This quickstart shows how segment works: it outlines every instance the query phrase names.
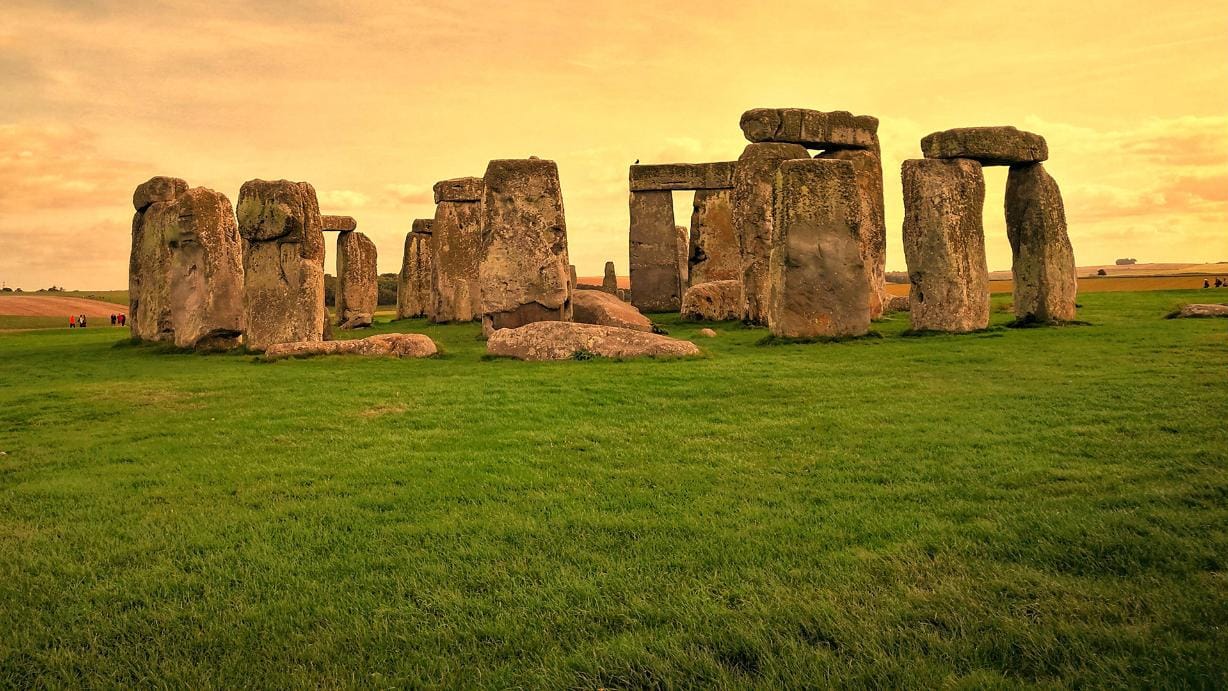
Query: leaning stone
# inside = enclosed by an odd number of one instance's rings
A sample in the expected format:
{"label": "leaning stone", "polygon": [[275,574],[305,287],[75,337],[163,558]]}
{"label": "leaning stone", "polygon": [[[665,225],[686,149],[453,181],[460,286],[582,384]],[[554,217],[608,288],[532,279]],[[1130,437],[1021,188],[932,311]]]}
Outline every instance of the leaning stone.
{"label": "leaning stone", "polygon": [[1011,166],[1006,186],[1005,205],[1008,238],[1012,247],[1013,299],[1015,317],[1021,320],[1043,322],[1074,321],[1076,314],[1077,280],[1073,251],[1068,235],[1063,201],[1057,184],[1041,164]]}
{"label": "leaning stone", "polygon": [[981,165],[969,159],[916,159],[905,161],[902,166],[904,208],[903,241],[910,282],[910,317],[912,330],[966,332],[987,328],[989,321],[989,284],[982,223],[985,186]]}
{"label": "leaning stone", "polygon": [[[482,211],[480,202],[466,201],[452,201],[446,199],[438,203],[432,228],[431,243],[431,283],[428,297],[432,301],[431,318],[434,322],[471,321],[481,317],[481,302],[479,268],[482,257]],[[458,181],[443,181],[451,184]]]}
{"label": "leaning stone", "polygon": [[841,150],[821,154],[815,158],[849,161],[853,166],[857,187],[861,221],[858,228],[858,242],[869,288],[870,318],[875,319],[883,314],[885,302],[889,299],[885,283],[886,245],[886,231],[884,211],[883,176],[880,157],[877,150],[864,149],[860,150]]}
{"label": "leaning stone", "polygon": [[481,202],[484,191],[484,184],[482,178],[472,177],[465,177],[440,181],[433,186],[434,199],[436,204],[443,202]]}
{"label": "leaning stone", "polygon": [[604,272],[602,286],[603,290],[611,294],[617,295],[618,289],[615,265],[613,261],[606,261],[604,268]]}
{"label": "leaning stone", "polygon": [[482,227],[485,251],[479,270],[483,333],[546,320],[569,321],[572,316],[566,224],[557,167],[554,161],[531,158],[524,160],[492,160],[486,169]]}
{"label": "leaning stone", "polygon": [[326,215],[322,215],[321,219],[322,229],[325,232],[350,232],[355,231],[357,226],[356,219],[350,216]]}
{"label": "leaning stone", "polygon": [[[397,319],[413,318],[427,316],[432,302],[430,290],[433,270],[432,253],[432,234],[414,230],[406,235],[401,271],[398,275]],[[414,228],[429,228],[430,224],[419,223],[424,219],[417,219],[412,223]]]}
{"label": "leaning stone", "polygon": [[175,346],[202,350],[226,350],[237,346],[243,333],[243,306],[244,278],[242,244],[231,203],[223,194],[201,187],[186,191],[169,204],[168,224],[162,233],[171,250],[170,281],[170,311]]}
{"label": "leaning stone", "polygon": [[134,192],[133,199],[133,205],[138,212],[143,211],[156,202],[167,202],[172,201],[188,190],[188,183],[180,178],[164,177],[154,177],[138,186]]}
{"label": "leaning stone", "polygon": [[633,291],[632,300],[637,308],[645,312],[657,312],[676,311],[680,305],[680,281],[672,198],[672,193],[667,191],[631,192],[629,201],[630,221],[629,237],[630,247],[630,278]]}
{"label": "leaning stone", "polygon": [[1167,315],[1167,318],[1205,318],[1228,317],[1228,304],[1188,304],[1182,306],[1174,312]]}
{"label": "leaning stone", "polygon": [[945,159],[960,158],[976,160],[983,165],[1011,165],[1045,161],[1048,156],[1047,143],[1041,135],[1019,130],[1011,126],[960,128],[931,133],[921,140],[921,146],[924,156],[931,159]]}
{"label": "leaning stone", "polygon": [[741,279],[742,271],[738,239],[733,226],[733,216],[731,204],[731,190],[700,190],[695,193],[690,228],[688,267],[688,282],[692,285],[711,281]]}
{"label": "leaning stone", "polygon": [[634,307],[603,290],[579,290],[572,296],[573,320],[579,323],[618,327],[647,332],[653,332],[653,323]]}
{"label": "leaning stone", "polygon": [[746,146],[735,169],[735,186],[732,193],[733,225],[738,238],[742,268],[743,296],[745,300],[742,317],[750,323],[766,324],[767,278],[767,266],[772,234],[773,188],[776,172],[783,161],[794,159],[810,159],[810,154],[803,145],[784,143],[753,143]]}
{"label": "leaning stone", "polygon": [[775,192],[774,236],[769,265],[768,327],[773,335],[788,338],[864,336],[870,325],[869,288],[858,245],[861,207],[853,164],[841,160],[809,159],[783,162],[777,174]]}
{"label": "leaning stone", "polygon": [[644,191],[729,189],[733,186],[733,174],[734,162],[714,162],[716,163],[686,164],[631,165],[629,175],[629,190],[635,192]]}
{"label": "leaning stone", "polygon": [[247,348],[262,351],[274,343],[321,340],[323,336],[324,314],[324,243],[317,197],[313,187],[305,182],[249,180],[242,185],[238,198],[237,215],[239,231],[244,240],[244,318]]}
{"label": "leaning stone", "polygon": [[377,356],[404,358],[419,358],[432,356],[438,352],[436,344],[428,337],[422,334],[395,333],[376,335],[361,339],[336,340],[332,341],[309,341],[275,344],[265,349],[264,358],[269,360],[320,355],[344,355]]}
{"label": "leaning stone", "polygon": [[660,335],[622,328],[586,324],[542,321],[515,328],[503,329],[492,333],[487,342],[487,352],[492,355],[535,361],[576,359],[586,356],[596,356],[613,358],[660,357],[679,357],[699,354],[699,350],[694,344]]}
{"label": "leaning stone", "polygon": [[694,321],[728,321],[741,319],[743,307],[742,286],[741,280],[721,280],[692,285],[685,293],[681,309],[682,319]]}
{"label": "leaning stone", "polygon": [[364,328],[371,326],[378,299],[377,266],[377,253],[375,244],[364,234],[356,232],[343,232],[337,238],[337,285],[335,295],[335,303],[338,326],[342,329]]}
{"label": "leaning stone", "polygon": [[846,111],[835,111],[827,112],[794,108],[774,109],[760,108],[746,111],[741,117],[740,125],[746,138],[752,142],[776,142],[796,144],[815,149],[878,148],[877,132],[878,120],[871,116],[856,116]]}

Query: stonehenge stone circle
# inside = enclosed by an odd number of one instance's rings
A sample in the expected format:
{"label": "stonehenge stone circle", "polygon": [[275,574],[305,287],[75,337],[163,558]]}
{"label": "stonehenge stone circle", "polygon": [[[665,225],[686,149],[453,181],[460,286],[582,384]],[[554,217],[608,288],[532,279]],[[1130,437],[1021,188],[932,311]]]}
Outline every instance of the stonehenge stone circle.
{"label": "stonehenge stone circle", "polygon": [[356,219],[350,216],[328,215],[321,215],[321,224],[323,232],[338,232],[342,233],[355,231],[357,227]]}
{"label": "stonehenge stone circle", "polygon": [[631,191],[629,204],[630,220],[629,240],[630,244],[630,273],[633,304],[643,312],[677,311],[681,300],[676,234],[671,191]]}
{"label": "stonehenge stone circle", "polygon": [[1057,184],[1040,163],[1010,166],[1006,188],[1005,205],[1008,238],[1012,249],[1013,296],[1014,314],[1020,320],[1043,322],[1073,321],[1076,315],[1077,278],[1073,250],[1068,236],[1063,201]]}
{"label": "stonehenge stone circle", "polygon": [[482,256],[482,216],[481,199],[483,184],[480,178],[469,177],[442,181],[436,184],[434,189],[437,205],[432,230],[432,272],[431,297],[433,304],[431,319],[436,322],[471,321],[481,316],[481,298],[479,268]]}
{"label": "stonehenge stone circle", "polygon": [[428,357],[437,353],[437,346],[428,336],[421,334],[401,333],[375,335],[360,339],[350,339],[331,341],[309,341],[275,344],[268,347],[264,354],[265,360],[276,360],[284,358],[339,354],[409,358]]}
{"label": "stonehenge stone circle", "polygon": [[772,334],[779,337],[800,338],[860,336],[868,332],[871,316],[868,284],[859,246],[862,206],[853,164],[849,161],[830,159],[789,160],[781,164],[776,175],[772,249],[769,260],[769,293],[767,303],[767,323]]}
{"label": "stonehenge stone circle", "polygon": [[569,360],[581,355],[615,358],[650,357],[679,357],[699,354],[699,349],[692,343],[657,334],[616,327],[554,321],[542,321],[515,328],[502,329],[491,334],[487,342],[487,352],[492,355],[535,361],[550,360]]}
{"label": "stonehenge stone circle", "polygon": [[643,165],[638,164],[630,166],[629,179],[629,187],[631,192],[653,191],[727,189],[732,187],[733,172],[735,161],[693,164],[685,163]]}
{"label": "stonehenge stone circle", "polygon": [[932,133],[920,140],[924,158],[937,159],[961,158],[974,160],[984,165],[1011,165],[1041,162],[1048,158],[1047,144],[1044,138],[1033,133],[1019,130],[1010,126],[959,128]]}
{"label": "stonehenge stone circle", "polygon": [[730,189],[700,190],[695,192],[690,230],[688,266],[688,284],[695,285],[711,281],[741,279],[742,263],[737,236],[734,229]]}
{"label": "stonehenge stone circle", "polygon": [[682,319],[696,321],[725,321],[742,319],[744,305],[743,286],[741,279],[732,279],[693,284],[685,293],[681,310]]}
{"label": "stonehenge stone circle", "polygon": [[336,263],[337,279],[335,298],[336,324],[342,329],[362,328],[371,326],[378,299],[377,268],[377,253],[375,244],[365,235],[358,232],[346,231],[338,234]]}
{"label": "stonehenge stone circle", "polygon": [[908,159],[901,165],[905,214],[903,226],[903,241],[910,282],[910,319],[912,330],[966,332],[987,328],[989,320],[989,285],[982,220],[985,186],[981,164],[972,159]]}
{"label": "stonehenge stone circle", "polygon": [[170,305],[170,284],[171,254],[162,231],[163,223],[151,224],[146,221],[165,214],[165,208],[189,189],[185,180],[167,177],[154,177],[138,186],[134,191],[133,204],[136,211],[132,225],[132,239],[129,268],[129,305],[128,324],[133,338],[148,341],[173,340],[173,328]]}
{"label": "stonehenge stone circle", "polygon": [[432,231],[433,221],[429,219],[414,219],[411,232],[406,235],[401,271],[398,276],[398,289],[397,318],[401,319],[428,316],[432,302],[430,290],[433,270],[432,253]]}
{"label": "stonehenge stone circle", "polygon": [[617,296],[601,290],[579,290],[572,295],[573,321],[580,323],[612,326],[648,332],[654,331],[652,322],[641,314],[635,307],[621,300]]}
{"label": "stonehenge stone circle", "polygon": [[751,143],[746,146],[735,167],[734,186],[731,197],[734,229],[738,237],[742,268],[743,294],[744,301],[743,318],[750,323],[766,324],[767,278],[767,264],[772,235],[773,189],[776,172],[782,162],[793,159],[810,159],[810,154],[803,145],[789,143]]}
{"label": "stonehenge stone circle", "polygon": [[249,180],[241,186],[237,206],[238,229],[244,241],[244,319],[247,348],[262,350],[275,343],[323,340],[326,317],[324,302],[324,244],[321,219],[315,189],[307,182]]}
{"label": "stonehenge stone circle", "polygon": [[614,261],[607,261],[605,264],[602,285],[602,290],[608,293],[616,295],[618,290],[616,271]]}
{"label": "stonehenge stone circle", "polygon": [[482,226],[484,251],[479,270],[483,333],[488,335],[497,330],[518,327],[537,321],[571,321],[572,314],[566,222],[556,162],[535,158],[492,160],[486,168]]}
{"label": "stonehenge stone circle", "polygon": [[223,194],[200,186],[186,191],[167,206],[165,237],[171,253],[170,280],[170,310],[175,346],[200,350],[226,350],[237,346],[244,331],[244,290],[243,250],[232,204]]}
{"label": "stonehenge stone circle", "polygon": [[886,244],[887,240],[884,210],[883,175],[880,155],[877,149],[843,149],[819,154],[816,158],[849,161],[853,167],[857,187],[860,210],[860,221],[858,229],[858,242],[869,288],[869,301],[871,320],[879,317],[885,312],[885,304],[889,298],[885,286]]}
{"label": "stonehenge stone circle", "polygon": [[812,149],[822,149],[826,150],[854,148],[878,149],[877,129],[879,120],[870,116],[857,116],[845,111],[824,112],[797,108],[758,108],[746,111],[741,117],[740,125],[746,139],[751,142],[770,142],[796,144]]}

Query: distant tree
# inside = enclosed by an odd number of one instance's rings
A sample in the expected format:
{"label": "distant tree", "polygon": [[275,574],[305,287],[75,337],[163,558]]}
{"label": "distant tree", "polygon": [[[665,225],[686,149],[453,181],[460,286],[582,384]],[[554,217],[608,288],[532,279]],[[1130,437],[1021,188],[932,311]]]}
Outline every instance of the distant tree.
{"label": "distant tree", "polygon": [[0,288],[0,292],[13,292],[13,289],[6,286],[1,289]]}
{"label": "distant tree", "polygon": [[1107,276],[1107,273],[1105,269],[1102,268],[1097,271],[1097,275],[1100,276]]}
{"label": "distant tree", "polygon": [[906,284],[910,283],[907,272],[885,272],[885,282],[896,284]]}
{"label": "distant tree", "polygon": [[331,307],[335,307],[335,298],[337,281],[335,277],[326,273],[324,277],[325,305]]}
{"label": "distant tree", "polygon": [[381,274],[377,277],[378,293],[377,305],[395,305],[397,301],[397,282],[398,276],[394,273]]}
{"label": "distant tree", "polygon": [[1120,258],[1115,260],[1115,264],[1121,266],[1137,264],[1137,260],[1133,258]]}

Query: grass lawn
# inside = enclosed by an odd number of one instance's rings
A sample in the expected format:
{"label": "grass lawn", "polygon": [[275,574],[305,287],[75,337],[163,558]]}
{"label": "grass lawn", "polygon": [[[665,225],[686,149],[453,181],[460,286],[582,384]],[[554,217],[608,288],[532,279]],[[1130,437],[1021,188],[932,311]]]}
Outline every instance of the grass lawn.
{"label": "grass lawn", "polygon": [[[1200,291],[1085,294],[1081,315],[1091,326],[1008,330],[961,336],[902,337],[906,315],[875,325],[883,338],[828,344],[757,346],[767,331],[718,324],[718,339],[696,339],[705,357],[672,361],[527,363],[484,359],[476,325],[430,326],[419,320],[380,324],[374,331],[416,330],[436,338],[443,355],[418,361],[324,358],[266,363],[245,355],[192,355],[127,344],[118,328],[0,334],[0,561],[0,686],[450,686],[459,687],[832,686],[920,687],[1049,685],[1225,688],[1228,670],[1228,320],[1162,320],[1173,305],[1202,299]],[[700,327],[661,316],[670,334],[690,339]]]}

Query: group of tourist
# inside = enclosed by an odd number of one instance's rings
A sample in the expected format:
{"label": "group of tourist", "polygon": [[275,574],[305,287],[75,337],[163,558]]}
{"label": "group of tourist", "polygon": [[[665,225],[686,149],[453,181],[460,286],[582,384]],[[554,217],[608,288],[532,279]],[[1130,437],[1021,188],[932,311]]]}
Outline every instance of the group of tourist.
{"label": "group of tourist", "polygon": [[[1214,288],[1228,287],[1228,279],[1216,277],[1214,283]],[[1203,287],[1204,289],[1212,287],[1209,279],[1204,279],[1204,283]]]}
{"label": "group of tourist", "polygon": [[[87,317],[84,313],[79,315],[70,315],[68,324],[70,328],[87,328]],[[126,325],[126,313],[110,314],[110,322],[112,326],[119,326],[121,327]]]}

